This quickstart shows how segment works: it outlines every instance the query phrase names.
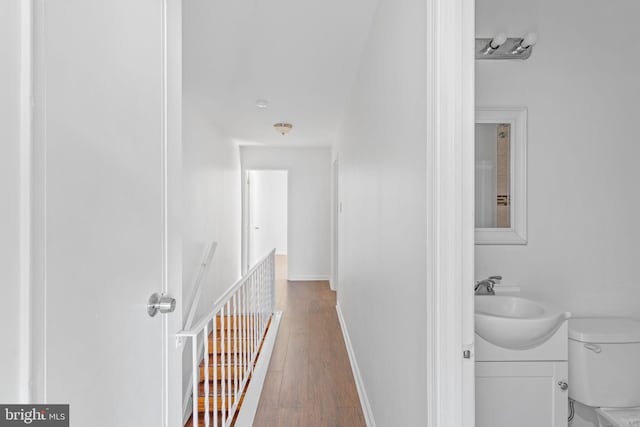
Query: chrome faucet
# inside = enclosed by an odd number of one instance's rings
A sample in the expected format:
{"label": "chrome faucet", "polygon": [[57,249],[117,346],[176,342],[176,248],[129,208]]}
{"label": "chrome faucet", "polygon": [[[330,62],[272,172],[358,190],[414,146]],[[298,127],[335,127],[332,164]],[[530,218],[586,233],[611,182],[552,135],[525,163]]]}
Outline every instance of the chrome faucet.
{"label": "chrome faucet", "polygon": [[[495,295],[494,287],[497,281],[502,280],[502,276],[492,276],[490,277],[476,282],[474,289],[475,295]],[[483,289],[484,286],[484,291]]]}

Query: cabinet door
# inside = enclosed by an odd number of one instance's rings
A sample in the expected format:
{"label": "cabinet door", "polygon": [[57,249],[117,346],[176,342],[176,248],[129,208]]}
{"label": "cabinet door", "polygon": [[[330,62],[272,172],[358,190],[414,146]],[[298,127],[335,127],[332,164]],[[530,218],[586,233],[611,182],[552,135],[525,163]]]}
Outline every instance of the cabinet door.
{"label": "cabinet door", "polygon": [[558,383],[567,381],[567,361],[563,362],[476,362],[476,427],[567,427],[567,419],[568,391],[562,389]]}

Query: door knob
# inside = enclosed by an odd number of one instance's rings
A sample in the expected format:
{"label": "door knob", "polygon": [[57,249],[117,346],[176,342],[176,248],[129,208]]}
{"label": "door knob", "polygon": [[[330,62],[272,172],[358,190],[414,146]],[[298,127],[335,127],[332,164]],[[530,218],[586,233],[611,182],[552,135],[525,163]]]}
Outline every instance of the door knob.
{"label": "door knob", "polygon": [[562,391],[566,391],[568,388],[569,387],[567,382],[563,381],[559,381],[561,382],[558,382],[558,385]]}
{"label": "door knob", "polygon": [[153,317],[159,312],[163,314],[174,312],[176,304],[176,299],[156,293],[155,293],[150,296],[148,301],[147,308],[147,312],[149,316]]}

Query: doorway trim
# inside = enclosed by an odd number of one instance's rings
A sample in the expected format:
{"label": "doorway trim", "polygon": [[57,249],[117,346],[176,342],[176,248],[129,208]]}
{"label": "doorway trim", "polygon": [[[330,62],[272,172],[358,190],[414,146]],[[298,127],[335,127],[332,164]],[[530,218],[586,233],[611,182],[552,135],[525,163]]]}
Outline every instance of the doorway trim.
{"label": "doorway trim", "polygon": [[332,164],[332,236],[331,271],[330,287],[332,290],[337,292],[339,288],[339,254],[340,210],[339,175],[339,156],[336,156]]}
{"label": "doorway trim", "polygon": [[[182,194],[183,188],[182,153],[182,25],[182,0],[163,0],[161,7],[161,25],[162,91],[161,144],[162,148],[161,161],[161,179],[163,228],[162,233],[162,293],[180,300],[182,296],[182,219]],[[184,326],[181,300],[172,314],[161,316],[162,326],[162,427],[182,425],[182,349],[175,335]]]}
{"label": "doorway trim", "polygon": [[[474,242],[474,79],[475,0],[429,0],[427,4],[427,94],[427,217],[427,325],[428,427],[473,427],[475,423],[475,382],[473,341],[474,337],[473,312]],[[463,355],[468,350],[468,359]]]}
{"label": "doorway trim", "polygon": [[32,282],[34,275],[33,269],[34,245],[33,225],[35,221],[33,211],[35,188],[34,147],[33,142],[34,120],[34,71],[34,5],[32,1],[21,1],[19,7],[20,20],[19,27],[20,53],[19,62],[20,77],[19,100],[19,247],[19,346],[17,350],[19,355],[18,376],[19,385],[18,398],[20,403],[29,403],[33,401],[34,380],[32,373],[32,367],[34,356],[32,337],[34,311],[32,302],[33,296]]}
{"label": "doorway trim", "polygon": [[[289,193],[290,195],[289,187],[290,171],[285,168],[260,168],[246,169],[242,168],[241,203],[241,216],[242,220],[241,229],[241,267],[242,275],[246,274],[252,266],[249,265],[250,259],[251,233],[250,202],[250,172],[264,172],[275,171],[286,172],[287,176],[287,237],[287,256],[288,258],[291,239],[290,240],[289,219]],[[288,270],[285,277],[289,278]]]}

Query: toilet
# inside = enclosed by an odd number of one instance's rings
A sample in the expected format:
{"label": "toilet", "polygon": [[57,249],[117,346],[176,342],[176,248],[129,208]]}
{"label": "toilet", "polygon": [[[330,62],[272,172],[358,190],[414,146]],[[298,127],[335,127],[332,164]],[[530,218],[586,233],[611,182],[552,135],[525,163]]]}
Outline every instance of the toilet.
{"label": "toilet", "polygon": [[627,318],[574,318],[569,320],[569,397],[574,400],[596,411],[599,427],[640,427],[640,321]]}

